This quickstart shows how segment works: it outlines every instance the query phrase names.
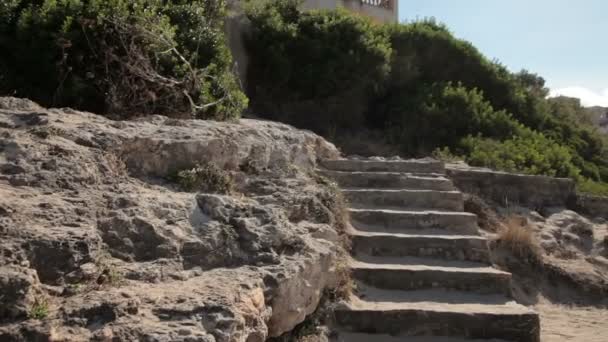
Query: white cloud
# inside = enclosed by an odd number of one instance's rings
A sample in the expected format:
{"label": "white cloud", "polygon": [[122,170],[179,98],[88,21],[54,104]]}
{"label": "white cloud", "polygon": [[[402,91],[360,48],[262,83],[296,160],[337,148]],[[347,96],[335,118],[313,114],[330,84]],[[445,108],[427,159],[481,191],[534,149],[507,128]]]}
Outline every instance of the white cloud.
{"label": "white cloud", "polygon": [[586,107],[597,106],[608,107],[608,88],[599,93],[596,92],[583,87],[565,87],[567,88],[555,89],[551,90],[549,97],[564,96],[578,98],[581,100],[582,105]]}

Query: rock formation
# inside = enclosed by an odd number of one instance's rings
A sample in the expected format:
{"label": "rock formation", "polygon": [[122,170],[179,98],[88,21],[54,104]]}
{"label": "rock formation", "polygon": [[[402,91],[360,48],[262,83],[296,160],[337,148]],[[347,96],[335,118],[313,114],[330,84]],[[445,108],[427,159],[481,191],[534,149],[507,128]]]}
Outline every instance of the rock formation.
{"label": "rock formation", "polygon": [[[323,290],[334,283],[334,261],[339,248],[336,211],[330,200],[333,190],[311,174],[318,158],[336,158],[338,153],[334,146],[313,134],[282,124],[252,120],[229,123],[172,119],[156,115],[131,121],[112,121],[101,116],[67,109],[46,109],[26,100],[0,97],[0,305],[0,341],[107,341],[111,340],[253,342],[280,335],[305,319],[316,307]],[[229,195],[188,191],[175,182],[175,175],[199,165],[216,165],[235,186]]]}

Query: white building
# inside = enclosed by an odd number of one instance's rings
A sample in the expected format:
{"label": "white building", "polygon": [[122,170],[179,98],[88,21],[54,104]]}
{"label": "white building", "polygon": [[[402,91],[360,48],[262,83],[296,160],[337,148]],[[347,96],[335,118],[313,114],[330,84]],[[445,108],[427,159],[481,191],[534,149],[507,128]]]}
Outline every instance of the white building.
{"label": "white building", "polygon": [[398,14],[399,0],[304,0],[303,8],[308,9],[331,9],[339,7],[343,7],[360,14],[371,18],[379,22],[386,23],[393,23],[398,22]]}

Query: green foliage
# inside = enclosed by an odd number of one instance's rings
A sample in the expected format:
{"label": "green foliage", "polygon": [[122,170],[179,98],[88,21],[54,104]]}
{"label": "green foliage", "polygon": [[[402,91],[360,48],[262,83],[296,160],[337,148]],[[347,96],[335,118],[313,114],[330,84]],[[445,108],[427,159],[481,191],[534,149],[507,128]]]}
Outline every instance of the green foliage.
{"label": "green foliage", "polygon": [[603,196],[608,196],[608,183],[603,183],[594,181],[587,179],[578,182],[577,190],[582,193],[586,193],[594,195]]}
{"label": "green foliage", "polygon": [[[299,12],[296,0],[268,0],[259,2],[248,11],[254,28],[251,42],[252,60],[249,81],[256,89],[249,89],[255,108],[273,118],[316,130],[344,142],[369,131],[382,132],[386,143],[397,148],[405,156],[421,156],[436,151],[437,156],[450,159],[459,154],[471,163],[505,170],[574,178],[581,182],[581,188],[596,188],[608,180],[608,141],[591,126],[596,122],[578,102],[567,98],[547,99],[548,90],[542,77],[526,70],[513,73],[496,61],[489,60],[469,42],[455,38],[445,25],[429,20],[394,25],[376,26],[354,15],[338,11]],[[276,106],[266,106],[271,100]]]}
{"label": "green foliage", "polygon": [[606,136],[598,132],[592,121],[587,110],[580,105],[580,100],[562,97],[554,98],[548,100],[548,104],[550,108],[550,117],[547,121],[544,130],[545,134],[569,147],[574,153],[574,161],[577,167],[581,169],[582,175],[595,181],[599,181],[608,182],[608,140]]}
{"label": "green foliage", "polygon": [[115,267],[110,267],[101,272],[103,273],[102,274],[106,275],[107,279],[107,283],[112,286],[119,286],[123,284],[124,280],[124,275]]}
{"label": "green foliage", "polygon": [[457,146],[462,137],[475,134],[502,139],[507,138],[517,133],[522,127],[504,110],[496,111],[484,98],[482,93],[476,89],[468,89],[461,85],[455,85],[449,84],[436,84],[430,87],[420,87],[415,96],[409,97],[404,95],[392,98],[393,102],[386,102],[390,110],[389,119],[389,136],[392,141],[398,143],[407,154],[427,154],[439,147],[450,146]]}
{"label": "green foliage", "polygon": [[557,177],[564,177],[579,178],[579,171],[572,162],[572,156],[569,149],[536,132],[527,130],[522,134],[501,142],[493,139],[467,136],[461,143],[467,155],[466,159],[471,165],[488,167],[501,170],[539,175],[545,175]]}
{"label": "green foliage", "polygon": [[231,175],[214,164],[210,163],[206,164],[200,164],[191,169],[179,171],[173,178],[184,190],[191,191],[198,191],[210,193],[229,194],[234,192],[234,180]]}
{"label": "green foliage", "polygon": [[50,312],[50,305],[48,299],[41,296],[34,298],[34,301],[30,307],[28,312],[28,316],[30,319],[41,320],[47,318]]}
{"label": "green foliage", "polygon": [[[511,74],[505,67],[498,63],[487,59],[469,42],[455,38],[445,26],[437,23],[433,20],[424,20],[407,24],[388,25],[385,30],[390,40],[393,51],[391,79],[388,96],[400,96],[404,93],[417,89],[420,85],[451,82],[461,84],[465,87],[471,89],[476,88],[483,92],[483,96],[491,106],[499,110],[503,109],[512,114],[516,119],[524,124],[528,124],[543,121],[535,116],[536,112],[528,110],[536,104],[528,98],[527,93],[518,87],[518,78]],[[535,75],[527,73],[527,76],[520,79],[532,79]]]}
{"label": "green foliage", "polygon": [[[355,127],[361,124],[370,96],[381,86],[389,71],[390,49],[388,40],[372,22],[359,16],[353,16],[344,10],[300,12],[297,8],[299,1],[289,0],[253,1],[246,11],[252,23],[252,33],[248,40],[248,47],[252,57],[248,76],[249,92],[254,100],[252,104],[254,109],[270,118],[283,120],[304,127],[327,133],[334,127]],[[323,115],[318,111],[323,107]],[[320,115],[310,115],[316,111]]]}
{"label": "green foliage", "polygon": [[231,72],[231,60],[223,32],[224,1],[146,0],[14,0],[0,7],[0,48],[5,52],[0,58],[0,66],[6,73],[0,84],[0,92],[29,97],[45,105],[68,106],[121,116],[151,113],[186,114],[202,118],[225,119],[237,117],[247,102]]}

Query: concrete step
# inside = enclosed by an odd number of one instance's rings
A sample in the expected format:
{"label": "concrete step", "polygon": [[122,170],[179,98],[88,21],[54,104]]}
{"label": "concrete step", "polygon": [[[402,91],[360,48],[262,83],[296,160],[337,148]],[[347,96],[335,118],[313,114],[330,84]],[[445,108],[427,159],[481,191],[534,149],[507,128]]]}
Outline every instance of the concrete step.
{"label": "concrete step", "polygon": [[419,260],[419,264],[414,265],[406,263],[402,264],[398,263],[400,258],[369,257],[364,260],[351,260],[350,265],[352,272],[353,278],[368,285],[383,289],[402,290],[441,289],[457,290],[485,294],[501,294],[506,296],[510,295],[510,286],[511,274],[497,270],[486,264],[470,263],[464,267],[458,262],[444,262],[444,265],[438,265],[432,260]]}
{"label": "concrete step", "polygon": [[439,161],[430,159],[408,160],[382,160],[360,159],[339,159],[337,160],[322,160],[319,164],[323,167],[330,170],[340,171],[371,172],[391,172],[412,173],[445,174],[445,168],[443,163]]}
{"label": "concrete step", "polygon": [[352,208],[360,209],[369,208],[376,209],[415,210],[433,210],[464,211],[464,202],[462,193],[455,191],[414,190],[409,190],[403,189],[399,190],[373,189],[343,189],[342,191]]}
{"label": "concrete step", "polygon": [[425,234],[430,230],[444,230],[449,232],[474,235],[478,233],[477,216],[471,213],[459,212],[437,211],[415,211],[393,210],[369,209],[350,209],[349,211],[353,226],[359,230],[366,231],[398,232],[407,231],[423,230]]}
{"label": "concrete step", "polygon": [[324,176],[334,180],[342,187],[349,188],[376,188],[399,189],[420,189],[446,191],[450,191],[455,189],[451,181],[443,176],[438,177],[430,175],[415,175],[406,173],[388,172],[351,172],[327,170],[318,170],[318,172]]}
{"label": "concrete step", "polygon": [[522,342],[538,342],[540,338],[539,315],[520,304],[510,301],[506,296],[490,295],[477,295],[464,292],[435,290],[427,291],[393,291],[370,288],[363,288],[358,296],[352,296],[349,301],[335,311],[336,322],[342,329],[352,332],[382,334],[397,336],[435,336],[461,338],[488,339],[494,338]]}
{"label": "concrete step", "polygon": [[384,334],[375,334],[357,333],[337,331],[330,340],[332,342],[508,342],[510,341],[495,339],[473,339],[435,336],[423,337],[392,336]]}
{"label": "concrete step", "polygon": [[416,235],[393,233],[380,233],[356,231],[351,233],[352,243],[352,250],[355,255],[385,256],[394,257],[411,256],[437,258],[446,260],[463,261],[469,261],[489,263],[489,251],[487,245],[487,240],[483,237],[471,235]]}

